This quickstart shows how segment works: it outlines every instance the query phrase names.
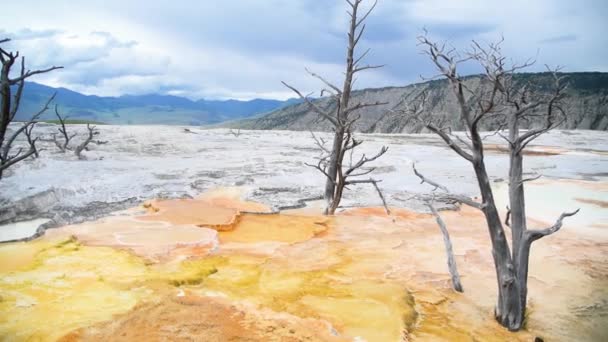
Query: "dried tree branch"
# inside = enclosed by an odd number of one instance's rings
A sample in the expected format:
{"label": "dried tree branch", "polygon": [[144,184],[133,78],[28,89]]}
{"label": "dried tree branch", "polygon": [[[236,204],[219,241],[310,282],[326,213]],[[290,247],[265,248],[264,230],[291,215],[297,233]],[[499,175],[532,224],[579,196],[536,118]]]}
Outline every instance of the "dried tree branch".
{"label": "dried tree branch", "polygon": [[285,82],[280,82],[285,86],[293,91],[303,100],[309,105],[309,107],[319,115],[320,115],[329,121],[334,125],[338,125],[338,121],[329,113],[323,110],[319,107],[307,97],[301,94],[301,92],[295,88],[291,86]]}
{"label": "dried tree branch", "polygon": [[45,69],[40,70],[28,71],[24,74],[19,76],[19,77],[12,79],[9,80],[9,83],[12,85],[16,84],[32,76],[40,74],[47,73],[54,70],[63,69],[63,67],[61,66],[52,66],[52,67]]}
{"label": "dried tree branch", "polygon": [[545,229],[539,230],[527,230],[525,233],[525,240],[531,243],[541,238],[552,234],[556,232],[561,229],[563,222],[564,218],[573,216],[577,214],[581,209],[574,210],[576,211],[562,213],[557,220],[552,226]]}
{"label": "dried tree branch", "polygon": [[446,187],[439,184],[433,181],[428,179],[418,172],[415,166],[415,163],[412,163],[412,168],[415,175],[421,179],[421,184],[426,183],[434,187],[433,191],[439,188],[440,189],[447,193],[449,193],[449,191]]}
{"label": "dried tree branch", "polygon": [[449,272],[451,276],[452,286],[455,291],[459,292],[463,292],[463,287],[461,283],[459,272],[458,273],[456,262],[453,251],[450,235],[445,223],[432,203],[429,201],[426,203],[432,214],[434,216],[442,234],[447,257],[447,261]]}

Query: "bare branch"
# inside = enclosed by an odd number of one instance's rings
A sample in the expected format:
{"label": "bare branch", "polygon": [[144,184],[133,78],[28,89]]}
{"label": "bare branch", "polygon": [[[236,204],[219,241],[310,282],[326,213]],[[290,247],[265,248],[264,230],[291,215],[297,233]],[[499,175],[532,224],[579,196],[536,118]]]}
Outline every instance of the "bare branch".
{"label": "bare branch", "polygon": [[476,209],[483,210],[486,206],[486,204],[477,202],[467,196],[454,194],[453,193],[449,193],[447,194],[439,194],[435,195],[436,198],[447,202],[454,202],[464,204]]}
{"label": "bare branch", "polygon": [[369,15],[375,8],[377,4],[377,0],[375,0],[371,7],[370,8],[364,15],[364,16],[359,19],[356,23],[356,26],[360,26],[366,19]]}
{"label": "bare branch", "polygon": [[369,48],[354,61],[353,65],[355,65],[355,66],[359,64],[371,50],[371,48]]}
{"label": "bare branch", "polygon": [[438,194],[433,194],[433,199],[437,198],[444,201],[448,201],[460,203],[468,205],[474,208],[482,210],[485,206],[485,204],[476,202],[470,198],[465,196],[461,195],[454,194],[449,192],[447,188],[431,180],[419,173],[415,167],[415,163],[412,163],[413,170],[416,175],[421,179],[421,184],[426,183],[434,187],[433,192],[438,188],[444,191],[446,193]]}
{"label": "bare branch", "polygon": [[390,214],[390,210],[387,205],[385,198],[382,192],[378,186],[377,183],[381,182],[380,180],[376,180],[371,178],[369,179],[362,179],[346,181],[344,184],[346,185],[367,184],[372,184],[377,192],[379,196],[382,201],[385,211],[389,216]]}
{"label": "bare branch", "polygon": [[328,154],[332,152],[325,146],[326,144],[325,140],[322,138],[317,138],[315,134],[311,131],[310,132],[310,133],[317,146],[324,152]]}
{"label": "bare branch", "polygon": [[303,96],[300,91],[299,91],[295,88],[282,81],[281,83],[285,86],[293,91],[303,100],[308,104],[311,109],[312,109],[318,114],[322,116],[329,121],[335,126],[339,125],[338,121],[330,114],[326,112],[319,107],[314,103],[307,97]]}
{"label": "bare branch", "polygon": [[355,111],[359,110],[363,108],[384,105],[388,104],[388,102],[384,102],[376,101],[377,102],[370,103],[366,103],[362,102],[355,105],[346,109],[344,112],[345,113],[344,115],[346,116],[351,113]]}
{"label": "bare branch", "polygon": [[563,219],[577,214],[581,209],[574,210],[576,211],[562,213],[554,224],[554,225],[545,229],[541,230],[528,230],[523,234],[525,234],[525,238],[528,243],[531,243],[541,238],[552,234],[558,231],[562,227]]}
{"label": "bare branch", "polygon": [[469,153],[465,151],[452,140],[449,135],[444,132],[433,124],[431,123],[426,125],[427,128],[441,137],[448,146],[462,157],[470,162],[474,162],[474,156]]}
{"label": "bare branch", "polygon": [[428,179],[418,172],[415,166],[415,163],[412,163],[412,166],[414,174],[421,179],[421,184],[426,183],[434,187],[433,191],[434,191],[439,188],[445,192],[449,192],[449,191],[446,187],[439,184],[433,181]]}
{"label": "bare branch", "polygon": [[542,177],[542,174],[539,174],[533,177],[522,179],[519,183],[520,185],[526,182],[533,181],[538,179]]}
{"label": "bare branch", "polygon": [[342,91],[336,86],[331,83],[321,76],[311,71],[307,68],[304,69],[312,76],[318,79],[332,89],[338,94],[342,94]]}
{"label": "bare branch", "polygon": [[303,164],[310,167],[312,167],[318,170],[330,181],[334,184],[337,185],[336,181],[326,172],[326,167],[323,166],[322,160],[319,160],[319,163],[316,165],[305,163]]}
{"label": "bare branch", "polygon": [[384,67],[386,65],[364,65],[366,66],[358,67],[354,68],[353,73],[357,73],[365,70],[372,69],[376,69]]}
{"label": "bare branch", "polygon": [[375,155],[369,159],[364,153],[361,157],[357,163],[348,168],[348,170],[344,173],[345,177],[349,177],[356,170],[360,168],[366,164],[373,161],[377,159],[388,151],[388,147],[384,146],[383,146],[379,152]]}
{"label": "bare branch", "polygon": [[29,151],[24,154],[20,155],[21,151],[21,150],[15,155],[0,163],[0,171],[3,171],[7,169],[17,163],[27,158],[36,153],[36,151],[35,146],[31,146]]}
{"label": "bare branch", "polygon": [[16,84],[32,76],[39,74],[47,73],[51,71],[59,69],[63,69],[63,67],[61,66],[54,66],[49,68],[40,70],[28,71],[24,74],[14,79],[10,79],[9,82],[12,85]]}
{"label": "bare branch", "polygon": [[385,209],[386,214],[389,215],[391,214],[390,210],[387,205],[385,198],[377,183],[379,182],[377,181],[373,181],[372,183],[378,194],[382,202]]}

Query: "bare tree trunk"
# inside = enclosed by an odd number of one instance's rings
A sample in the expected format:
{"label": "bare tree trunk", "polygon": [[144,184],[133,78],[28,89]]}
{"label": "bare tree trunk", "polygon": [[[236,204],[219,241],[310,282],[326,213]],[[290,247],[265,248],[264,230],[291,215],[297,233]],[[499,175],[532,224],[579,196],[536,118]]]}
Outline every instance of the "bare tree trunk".
{"label": "bare tree trunk", "polygon": [[[512,236],[512,244],[514,267],[517,272],[517,277],[520,293],[520,306],[525,309],[527,300],[527,284],[530,244],[523,240],[525,231],[527,230],[527,224],[525,208],[525,198],[523,178],[523,159],[519,137],[519,121],[517,116],[514,115],[510,117],[509,130],[509,140],[512,142],[510,150],[509,187],[509,205],[510,225]],[[522,309],[521,318],[523,320],[524,311]]]}
{"label": "bare tree trunk", "polygon": [[326,181],[325,192],[324,196],[327,204],[325,214],[329,215],[333,215],[338,206],[342,196],[342,189],[338,190],[337,185],[338,176],[337,173],[343,158],[343,149],[345,130],[345,126],[344,110],[349,106],[354,70],[354,53],[356,45],[355,37],[357,26],[357,15],[359,2],[355,2],[356,6],[352,6],[352,10],[348,38],[348,44],[346,58],[346,71],[340,99],[336,114],[336,119],[339,124],[335,129],[332,151],[328,167],[328,173],[329,177]]}
{"label": "bare tree trunk", "polygon": [[441,217],[434,206],[430,203],[426,203],[436,220],[437,223],[440,228],[443,238],[446,252],[448,268],[451,276],[452,284],[454,290],[458,292],[463,292],[463,288],[461,283],[460,276],[458,272],[454,255],[451,241],[449,233],[445,224]]}
{"label": "bare tree trunk", "polygon": [[480,190],[482,195],[483,211],[486,221],[492,245],[492,254],[495,267],[498,287],[498,302],[495,311],[495,317],[502,325],[513,331],[517,331],[522,327],[523,321],[523,312],[520,300],[521,294],[511,255],[500,217],[496,208],[490,183],[483,160],[474,164],[474,169],[477,177]]}
{"label": "bare tree trunk", "polygon": [[[324,196],[326,204],[325,215],[333,215],[337,208],[337,204],[334,208],[334,200],[336,197],[337,176],[339,160],[343,143],[344,135],[344,131],[340,127],[336,127],[334,135],[331,153],[327,171],[327,173]],[[338,198],[339,200],[341,197],[341,193]]]}
{"label": "bare tree trunk", "polygon": [[[14,63],[14,59],[11,61],[10,59],[5,62],[3,59],[2,63],[3,62],[0,74],[0,99],[1,97],[0,112],[1,117],[0,120],[0,147],[4,147],[5,135],[9,125],[11,121],[11,91],[10,86],[11,84],[9,78],[10,69]],[[0,180],[2,177],[2,170],[0,170]]]}

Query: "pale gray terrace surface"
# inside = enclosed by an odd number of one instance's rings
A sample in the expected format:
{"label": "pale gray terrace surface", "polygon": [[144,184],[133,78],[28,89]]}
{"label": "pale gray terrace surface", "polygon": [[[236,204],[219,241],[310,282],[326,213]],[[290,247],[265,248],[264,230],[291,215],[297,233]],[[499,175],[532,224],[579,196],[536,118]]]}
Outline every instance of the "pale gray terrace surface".
{"label": "pale gray terrace surface", "polygon": [[[58,224],[86,220],[154,198],[194,197],[216,186],[244,186],[248,198],[266,203],[276,208],[295,205],[298,200],[320,195],[325,180],[319,172],[304,163],[314,163],[319,152],[309,132],[281,131],[243,131],[237,138],[225,129],[206,130],[195,127],[186,127],[193,133],[185,132],[186,126],[97,126],[101,134],[95,138],[109,143],[91,146],[91,151],[84,152],[88,160],[80,161],[71,153],[59,153],[50,141],[40,144],[45,148],[40,158],[30,160],[11,169],[0,182],[0,222],[10,222],[50,217]],[[471,166],[451,150],[437,137],[431,134],[358,134],[365,142],[352,158],[356,160],[362,152],[372,156],[383,144],[389,147],[389,152],[372,164],[378,168],[372,175],[378,179],[390,205],[421,209],[420,203],[412,199],[412,193],[427,193],[432,189],[413,174],[411,166],[413,160],[424,175],[446,186],[453,192],[475,196],[477,188]],[[533,146],[549,146],[570,150],[563,154],[547,156],[526,156],[525,171],[531,174],[540,173],[546,178],[559,178],[599,180],[608,178],[608,133],[592,131],[554,131],[534,141]],[[372,186],[363,185],[353,187],[345,193],[344,206],[377,206],[382,204]],[[505,153],[487,152],[486,162],[491,178],[497,182],[507,178],[508,159]],[[54,125],[44,125],[38,129],[46,138],[58,128]],[[489,144],[506,144],[495,134],[484,141]],[[72,125],[67,128],[84,135],[86,128],[82,125]],[[331,134],[316,133],[330,144]],[[74,139],[78,144],[82,135]]]}

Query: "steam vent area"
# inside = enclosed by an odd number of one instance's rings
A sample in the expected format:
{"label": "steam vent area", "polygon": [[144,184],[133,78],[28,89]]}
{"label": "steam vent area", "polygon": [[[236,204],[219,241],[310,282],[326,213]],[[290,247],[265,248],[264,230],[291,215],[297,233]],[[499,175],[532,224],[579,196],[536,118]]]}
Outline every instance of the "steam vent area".
{"label": "steam vent area", "polygon": [[[225,130],[170,126],[102,126],[97,126],[105,140],[122,142],[94,146],[85,162],[67,154],[48,153],[11,171],[2,181],[0,243],[0,341],[295,341],[608,341],[608,134],[594,131],[552,131],[531,143],[524,157],[524,177],[543,176],[525,184],[528,229],[541,229],[552,226],[561,213],[580,209],[577,215],[566,218],[560,231],[535,242],[530,254],[526,324],[518,333],[507,330],[494,319],[498,288],[487,224],[481,210],[440,200],[435,203],[449,233],[464,292],[453,291],[441,229],[421,198],[433,190],[413,173],[412,164],[425,176],[459,194],[478,199],[479,191],[472,167],[432,134],[360,134],[362,152],[372,156],[382,145],[390,148],[375,164],[375,176],[389,208],[389,214],[371,184],[351,185],[335,215],[323,215],[325,203],[321,198],[325,180],[317,170],[304,164],[314,161],[319,152],[309,132],[241,130],[238,137]],[[489,136],[484,140],[488,171],[501,218],[505,219],[508,202],[508,152],[501,137]],[[330,133],[317,133],[330,142]]]}

